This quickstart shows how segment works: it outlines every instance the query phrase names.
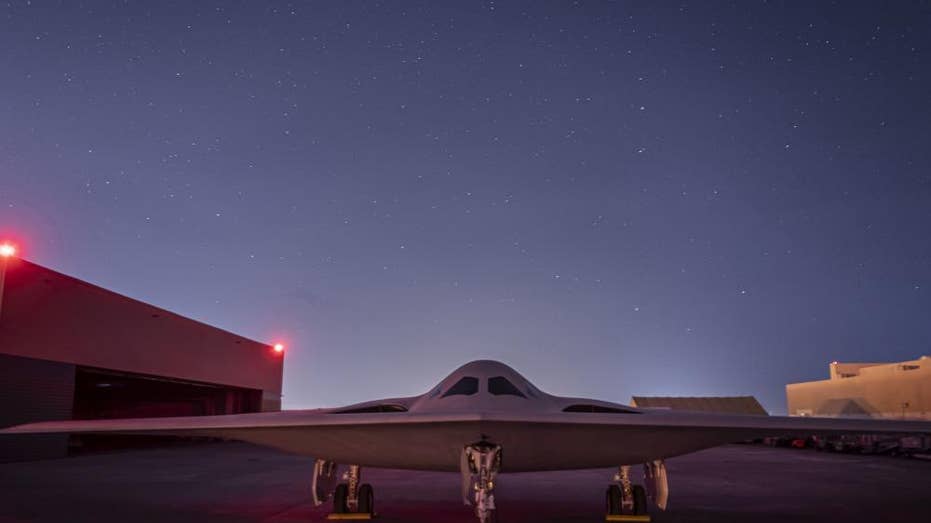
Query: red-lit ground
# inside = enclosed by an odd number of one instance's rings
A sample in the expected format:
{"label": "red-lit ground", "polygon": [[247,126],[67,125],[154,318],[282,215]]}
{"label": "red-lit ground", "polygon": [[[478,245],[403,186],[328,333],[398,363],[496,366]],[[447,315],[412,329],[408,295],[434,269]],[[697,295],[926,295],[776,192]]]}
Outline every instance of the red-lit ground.
{"label": "red-lit ground", "polygon": [[[323,521],[327,507],[313,508],[309,501],[311,460],[238,443],[219,443],[176,448],[127,451],[35,462],[0,464],[0,522],[49,521],[102,523],[138,521],[195,522],[276,522]],[[931,462],[893,458],[827,454],[810,451],[734,445],[670,460],[670,511],[654,515],[657,522],[725,522],[782,523],[787,521],[904,522],[927,521],[931,512]],[[567,472],[503,475],[497,494],[500,522],[603,522],[602,504],[611,469]],[[457,474],[366,470],[364,481],[374,483],[380,522],[475,522],[470,510],[459,503]]]}

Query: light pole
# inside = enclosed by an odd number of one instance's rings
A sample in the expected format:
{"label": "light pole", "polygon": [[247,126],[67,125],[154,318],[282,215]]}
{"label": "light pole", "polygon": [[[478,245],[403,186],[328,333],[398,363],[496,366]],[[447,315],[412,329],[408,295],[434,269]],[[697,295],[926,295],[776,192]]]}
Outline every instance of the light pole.
{"label": "light pole", "polygon": [[0,314],[2,314],[2,309],[4,290],[4,286],[5,276],[9,259],[16,255],[16,247],[9,243],[0,244]]}

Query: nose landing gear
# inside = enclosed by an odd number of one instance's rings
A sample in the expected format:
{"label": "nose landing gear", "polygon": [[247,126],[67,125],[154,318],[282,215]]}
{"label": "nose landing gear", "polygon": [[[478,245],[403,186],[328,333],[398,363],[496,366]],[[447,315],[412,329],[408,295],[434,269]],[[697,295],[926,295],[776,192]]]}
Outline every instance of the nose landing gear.
{"label": "nose landing gear", "polygon": [[496,508],[494,497],[494,492],[496,477],[500,470],[502,457],[502,447],[484,440],[467,446],[463,450],[460,466],[463,483],[463,501],[467,506],[472,504],[468,498],[469,489],[473,491],[475,511],[480,523],[487,523],[498,519],[494,516]]}

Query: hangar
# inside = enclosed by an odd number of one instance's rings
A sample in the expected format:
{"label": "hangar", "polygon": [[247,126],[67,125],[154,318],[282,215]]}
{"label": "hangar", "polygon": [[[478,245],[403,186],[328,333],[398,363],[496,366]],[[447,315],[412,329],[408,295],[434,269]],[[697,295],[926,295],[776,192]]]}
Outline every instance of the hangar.
{"label": "hangar", "polygon": [[728,414],[769,415],[755,397],[751,396],[719,397],[661,397],[633,396],[631,406],[645,408],[662,408],[702,412],[711,412]]}
{"label": "hangar", "polygon": [[[0,253],[0,427],[41,420],[55,420],[229,414],[280,410],[284,348],[254,341],[118,294],[6,253]],[[67,454],[69,439],[56,435],[24,438],[4,438],[0,443],[0,461],[55,457]]]}

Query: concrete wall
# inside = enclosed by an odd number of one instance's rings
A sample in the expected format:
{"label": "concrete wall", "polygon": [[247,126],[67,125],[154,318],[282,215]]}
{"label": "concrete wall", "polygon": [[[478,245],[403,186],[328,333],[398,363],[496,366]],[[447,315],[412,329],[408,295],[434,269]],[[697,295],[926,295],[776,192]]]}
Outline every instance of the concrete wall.
{"label": "concrete wall", "polygon": [[858,369],[859,374],[851,377],[792,384],[786,386],[788,410],[789,415],[833,416],[859,416],[919,419],[931,419],[931,358],[924,357],[914,361],[891,364],[872,365]]}
{"label": "concrete wall", "polygon": [[20,259],[12,258],[7,268],[0,312],[0,353],[88,366],[263,390],[263,410],[280,410],[283,357],[268,346],[120,295]]}
{"label": "concrete wall", "polygon": [[832,362],[830,365],[830,379],[837,379],[846,378],[859,375],[860,371],[865,368],[874,366],[883,365],[882,363],[858,363],[836,362]]}

